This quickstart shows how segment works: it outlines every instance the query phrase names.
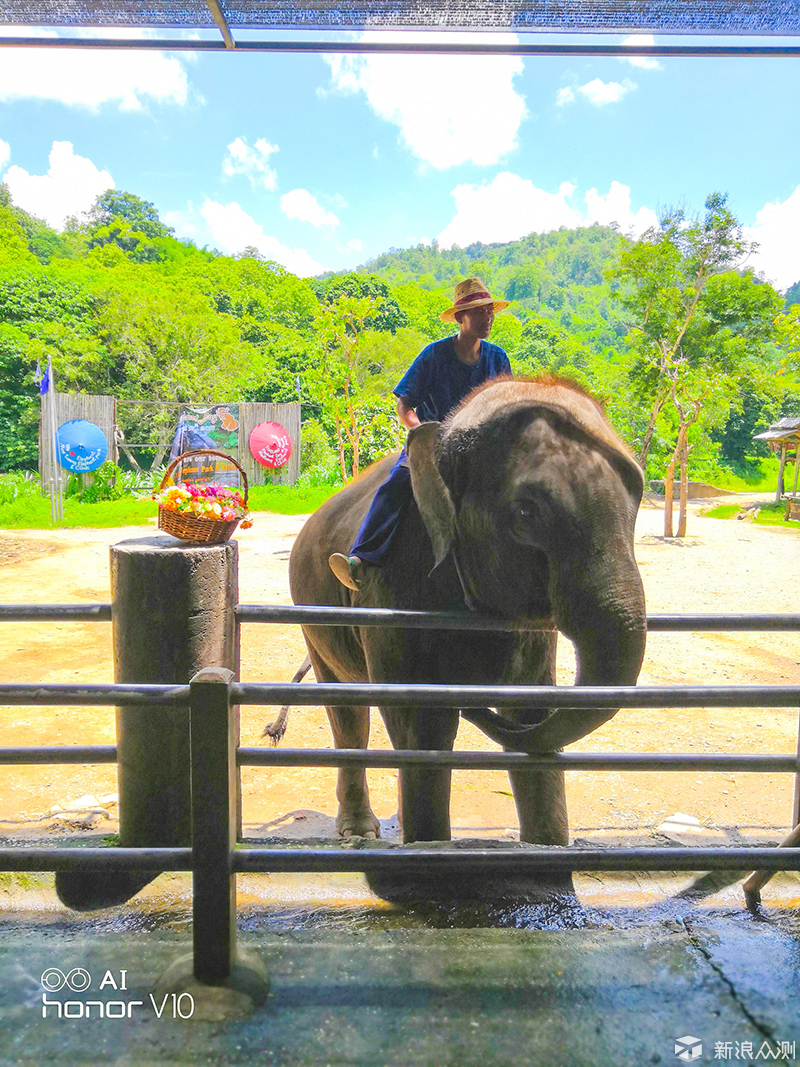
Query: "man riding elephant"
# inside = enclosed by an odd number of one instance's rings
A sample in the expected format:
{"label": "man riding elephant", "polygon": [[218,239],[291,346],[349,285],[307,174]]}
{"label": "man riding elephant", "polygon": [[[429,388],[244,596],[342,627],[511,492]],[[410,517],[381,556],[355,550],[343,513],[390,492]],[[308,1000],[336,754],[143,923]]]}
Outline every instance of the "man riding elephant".
{"label": "man riding elephant", "polygon": [[[442,422],[474,388],[491,379],[511,373],[508,357],[501,348],[488,342],[496,312],[508,307],[508,300],[493,300],[480,277],[472,277],[455,284],[453,305],[441,314],[441,321],[458,323],[459,333],[433,343],[424,348],[393,391],[397,399],[397,412],[404,425],[410,430],[424,422]],[[341,553],[332,554],[329,561],[331,569],[342,584],[356,591],[363,580],[366,566],[381,566],[389,552],[400,522],[412,496],[407,454],[403,448],[388,477],[377,490],[348,557]]]}

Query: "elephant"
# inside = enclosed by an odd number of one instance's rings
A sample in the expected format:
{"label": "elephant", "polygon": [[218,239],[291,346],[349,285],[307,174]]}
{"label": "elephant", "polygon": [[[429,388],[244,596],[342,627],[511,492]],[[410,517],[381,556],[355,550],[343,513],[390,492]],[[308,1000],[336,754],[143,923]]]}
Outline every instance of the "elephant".
{"label": "elephant", "polygon": [[[633,529],[643,490],[643,475],[596,400],[572,382],[544,376],[535,380],[495,379],[475,389],[443,423],[424,423],[408,432],[407,451],[413,492],[384,567],[369,567],[356,592],[339,583],[327,564],[332,552],[347,553],[373,495],[397,457],[380,460],[326,502],[305,523],[290,554],[290,589],[295,604],[474,612],[511,620],[548,619],[550,626],[507,632],[306,625],[302,629],[318,682],[554,685],[557,630],[574,642],[578,664],[576,685],[635,685],[644,655],[646,624],[644,593],[633,550]],[[507,749],[549,753],[576,741],[612,717],[618,709],[513,709],[500,714],[489,709],[422,708],[380,708],[393,747],[402,749],[452,750],[461,713]],[[568,823],[562,770],[509,771],[522,842],[568,845]],[[400,770],[398,814],[405,842],[450,840],[450,770],[409,766]],[[370,807],[365,769],[346,767],[337,772],[338,835],[379,836],[379,823]],[[369,707],[327,708],[336,747],[366,748],[369,734]]]}

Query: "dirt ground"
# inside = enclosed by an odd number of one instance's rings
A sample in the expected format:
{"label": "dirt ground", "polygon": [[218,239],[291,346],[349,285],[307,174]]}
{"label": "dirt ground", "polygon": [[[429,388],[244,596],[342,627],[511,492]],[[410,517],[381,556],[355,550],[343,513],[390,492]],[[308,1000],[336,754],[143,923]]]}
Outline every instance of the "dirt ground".
{"label": "dirt ground", "polygon": [[[705,518],[693,507],[686,539],[663,539],[663,510],[652,500],[640,511],[636,549],[651,612],[796,612],[800,553],[800,530],[758,528],[753,523]],[[793,783],[791,774],[571,773],[566,777],[572,833],[653,828],[678,811],[695,817],[707,830],[731,841],[748,832],[780,834],[789,826]],[[798,733],[798,708],[785,709],[626,711],[570,750],[765,753],[795,753]],[[0,572],[3,603],[109,601],[108,545],[149,532],[140,527],[112,530],[0,531]],[[641,684],[797,684],[800,679],[800,634],[653,634],[649,638]],[[0,682],[112,682],[111,624],[17,623],[0,626]],[[0,832],[57,826],[47,813],[87,795],[99,797],[110,818],[99,816],[96,828],[115,829],[116,769],[108,766],[0,767]],[[244,829],[267,829],[306,819],[331,828],[335,807],[333,770],[247,768],[243,769]],[[239,533],[241,603],[289,603],[287,568],[289,549],[305,518],[256,513],[253,529]],[[0,707],[0,745],[114,743],[114,709]],[[455,836],[516,836],[516,815],[504,772],[455,772],[452,813]],[[250,681],[289,680],[305,654],[299,628],[249,624],[242,628],[242,679]],[[294,709],[285,745],[329,746],[331,741],[324,710]],[[396,810],[396,772],[369,772],[373,805],[381,820],[390,820]],[[242,708],[242,745],[255,745],[274,709]],[[463,723],[455,747],[465,749],[493,747],[475,728]],[[562,637],[559,646],[559,683],[570,684],[573,676],[572,649]],[[373,716],[371,745],[389,747],[378,714]]]}

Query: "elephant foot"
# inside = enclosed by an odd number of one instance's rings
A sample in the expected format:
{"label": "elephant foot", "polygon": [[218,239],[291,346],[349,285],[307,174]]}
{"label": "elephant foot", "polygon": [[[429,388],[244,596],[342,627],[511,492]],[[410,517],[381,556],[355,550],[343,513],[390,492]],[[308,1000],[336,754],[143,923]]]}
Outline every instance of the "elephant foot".
{"label": "elephant foot", "polygon": [[380,822],[369,808],[366,812],[339,812],[336,821],[336,827],[338,835],[343,838],[360,837],[371,839],[376,839],[380,837]]}
{"label": "elephant foot", "polygon": [[544,872],[536,877],[493,874],[484,868],[462,869],[456,874],[427,874],[416,868],[405,874],[395,873],[369,872],[366,876],[371,891],[383,899],[396,904],[479,905],[508,908],[530,905],[573,906],[577,901],[571,874],[567,872]]}
{"label": "elephant foot", "polygon": [[55,886],[58,897],[65,906],[77,911],[90,911],[118,905],[126,902],[157,877],[157,873],[149,872],[124,871],[114,873],[74,872],[56,872]]}

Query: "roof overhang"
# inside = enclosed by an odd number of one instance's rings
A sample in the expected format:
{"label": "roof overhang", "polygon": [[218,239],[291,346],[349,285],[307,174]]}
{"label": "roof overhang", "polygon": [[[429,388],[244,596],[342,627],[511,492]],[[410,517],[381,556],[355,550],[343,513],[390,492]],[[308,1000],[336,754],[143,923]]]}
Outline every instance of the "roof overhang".
{"label": "roof overhang", "polygon": [[[800,6],[792,0],[503,0],[269,0],[0,0],[1,46],[178,48],[204,50],[336,51],[481,52],[654,55],[798,55],[798,46],[739,43],[713,46],[670,42],[654,45],[536,43],[529,38],[515,45],[485,40],[486,31],[503,31],[518,34],[620,35],[645,34],[740,38],[800,36]],[[366,31],[480,31],[485,37],[475,44],[394,40],[362,42],[334,40],[334,32]],[[201,39],[135,36],[143,31],[217,31],[222,38]],[[292,41],[268,36],[287,31],[313,31],[316,39]],[[55,28],[72,30],[68,35],[30,37],[30,29]],[[112,28],[115,35],[103,39],[95,31]],[[127,28],[133,34],[129,39],[118,35]]]}

